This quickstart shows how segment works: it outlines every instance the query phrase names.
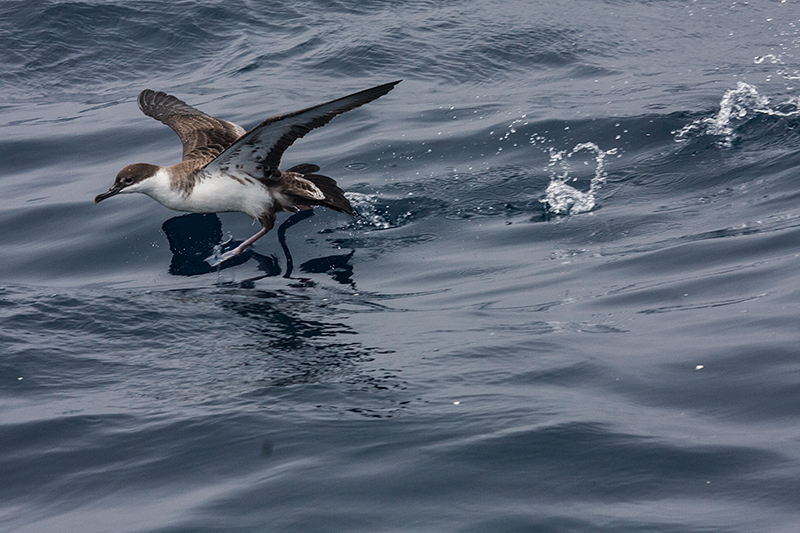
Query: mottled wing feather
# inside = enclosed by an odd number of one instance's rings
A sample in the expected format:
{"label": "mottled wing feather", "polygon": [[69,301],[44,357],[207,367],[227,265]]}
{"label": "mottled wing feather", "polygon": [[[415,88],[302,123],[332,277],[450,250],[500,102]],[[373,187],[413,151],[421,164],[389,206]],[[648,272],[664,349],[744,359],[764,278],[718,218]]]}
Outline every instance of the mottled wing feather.
{"label": "mottled wing feather", "polygon": [[190,106],[176,97],[163,92],[146,89],[139,94],[138,105],[144,114],[158,120],[173,129],[181,139],[183,146],[183,161],[191,160],[196,161],[201,166],[211,161],[215,158],[245,133],[244,129],[237,125],[230,122],[212,117]]}
{"label": "mottled wing feather", "polygon": [[279,178],[278,167],[284,151],[297,139],[302,137],[311,130],[325,125],[336,116],[365,104],[388,93],[400,80],[352,94],[339,99],[291,113],[280,115],[267,119],[240,138],[213,161],[206,166],[206,170],[213,173],[217,171],[243,173],[256,178],[270,181]]}

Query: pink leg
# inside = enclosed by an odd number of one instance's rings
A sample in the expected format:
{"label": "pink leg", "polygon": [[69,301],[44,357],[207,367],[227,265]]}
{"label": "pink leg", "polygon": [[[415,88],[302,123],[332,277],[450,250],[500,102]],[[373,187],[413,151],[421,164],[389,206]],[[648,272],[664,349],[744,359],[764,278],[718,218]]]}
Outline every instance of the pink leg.
{"label": "pink leg", "polygon": [[256,241],[265,235],[270,229],[266,228],[262,228],[261,230],[243,242],[238,246],[234,249],[229,252],[231,256],[235,256],[240,254],[250,246]]}
{"label": "pink leg", "polygon": [[218,266],[225,261],[239,255],[243,252],[256,241],[270,231],[271,227],[269,228],[264,228],[232,250],[228,251],[211,264],[212,267]]}

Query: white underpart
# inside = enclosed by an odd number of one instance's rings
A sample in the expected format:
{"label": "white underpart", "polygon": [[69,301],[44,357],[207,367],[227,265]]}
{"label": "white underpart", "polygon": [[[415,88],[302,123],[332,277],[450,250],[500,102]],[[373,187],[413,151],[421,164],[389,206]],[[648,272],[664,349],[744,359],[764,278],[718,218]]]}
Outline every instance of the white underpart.
{"label": "white underpart", "polygon": [[229,212],[233,211],[246,213],[255,219],[273,204],[275,200],[269,190],[259,182],[254,180],[250,183],[244,183],[226,176],[199,176],[189,195],[172,188],[166,171],[162,169],[153,176],[122,190],[122,192],[137,192],[146,194],[166,207],[177,211],[201,213]]}

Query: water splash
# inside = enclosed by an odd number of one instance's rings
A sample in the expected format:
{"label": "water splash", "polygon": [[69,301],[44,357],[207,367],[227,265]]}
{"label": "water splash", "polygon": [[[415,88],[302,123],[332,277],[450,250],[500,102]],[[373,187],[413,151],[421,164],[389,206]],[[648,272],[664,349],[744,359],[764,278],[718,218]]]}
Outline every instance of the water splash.
{"label": "water splash", "polygon": [[[551,180],[546,190],[546,196],[542,201],[550,212],[557,214],[576,214],[590,211],[596,206],[596,194],[606,182],[605,157],[619,153],[617,148],[604,151],[597,145],[591,142],[579,143],[570,151],[558,151],[550,148],[550,160],[547,167],[551,174]],[[571,176],[569,161],[573,156],[583,152],[588,153],[593,156],[596,166],[588,191],[581,191],[569,184],[569,180],[575,182],[577,178]]]}
{"label": "water splash", "polygon": [[377,195],[348,192],[345,195],[358,215],[355,223],[360,226],[383,230],[401,226],[409,220],[413,215],[408,201],[383,199]]}
{"label": "water splash", "polygon": [[694,137],[706,135],[719,137],[718,145],[725,147],[731,147],[736,137],[736,129],[742,124],[759,115],[766,115],[788,117],[800,115],[800,98],[794,97],[779,105],[772,105],[769,98],[759,93],[757,87],[740,81],[735,89],[728,90],[720,102],[720,108],[716,116],[698,119],[678,130],[672,132],[676,142],[686,142]]}

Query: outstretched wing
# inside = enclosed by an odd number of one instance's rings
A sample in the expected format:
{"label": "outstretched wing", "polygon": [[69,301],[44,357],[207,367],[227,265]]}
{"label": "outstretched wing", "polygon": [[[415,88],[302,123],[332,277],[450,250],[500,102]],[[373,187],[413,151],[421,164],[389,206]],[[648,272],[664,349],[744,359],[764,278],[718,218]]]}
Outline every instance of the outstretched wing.
{"label": "outstretched wing", "polygon": [[211,161],[221,153],[246,132],[243,128],[230,122],[212,117],[194,108],[177,98],[163,92],[146,89],[139,94],[138,104],[143,113],[158,120],[173,129],[181,139],[183,147],[183,160],[197,160],[201,165]]}
{"label": "outstretched wing", "polygon": [[311,130],[325,125],[338,115],[363,105],[384,95],[394,88],[400,80],[352,94],[336,100],[291,113],[280,115],[267,119],[240,138],[206,166],[205,170],[209,172],[243,173],[256,178],[269,180],[281,176],[278,168],[283,153],[295,140],[302,137]]}

